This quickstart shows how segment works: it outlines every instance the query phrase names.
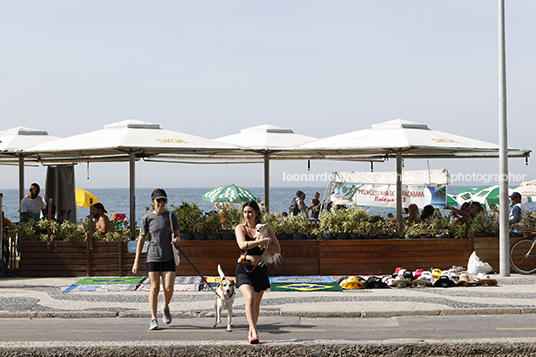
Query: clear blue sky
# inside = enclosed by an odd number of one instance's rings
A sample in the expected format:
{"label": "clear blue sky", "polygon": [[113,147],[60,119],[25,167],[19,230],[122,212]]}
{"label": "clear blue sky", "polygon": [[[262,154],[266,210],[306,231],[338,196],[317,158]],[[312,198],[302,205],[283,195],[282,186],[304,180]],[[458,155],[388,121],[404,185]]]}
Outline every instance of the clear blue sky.
{"label": "clear blue sky", "polygon": [[[292,1],[284,0],[256,1],[35,1],[0,1],[0,104],[1,130],[22,126],[46,130],[52,135],[64,137],[100,129],[106,124],[127,119],[135,119],[158,123],[164,128],[211,138],[237,133],[241,128],[264,124],[289,127],[302,134],[319,138],[369,127],[374,123],[399,118],[428,124],[430,128],[498,143],[498,89],[497,0],[475,0]],[[534,150],[534,127],[536,108],[536,0],[507,0],[507,38],[509,146]],[[215,186],[232,182],[246,186],[263,186],[262,165],[192,165],[141,163],[137,165],[137,187]],[[86,164],[77,166],[77,187],[128,187],[128,166],[124,163],[112,164],[91,164],[88,181]],[[498,160],[430,160],[431,168],[446,168],[452,173],[498,173]],[[274,186],[323,186],[324,182],[306,184],[283,181],[283,173],[307,173],[307,162],[272,163],[271,181]],[[368,171],[371,165],[366,163],[312,162],[311,174],[342,170]],[[536,178],[536,165],[513,159],[509,170],[530,180]],[[0,177],[0,188],[18,188],[17,168],[2,166]],[[26,168],[26,182],[36,181],[44,184],[45,168]],[[406,162],[405,169],[427,169],[426,160]],[[374,165],[377,171],[394,170],[394,161]]]}

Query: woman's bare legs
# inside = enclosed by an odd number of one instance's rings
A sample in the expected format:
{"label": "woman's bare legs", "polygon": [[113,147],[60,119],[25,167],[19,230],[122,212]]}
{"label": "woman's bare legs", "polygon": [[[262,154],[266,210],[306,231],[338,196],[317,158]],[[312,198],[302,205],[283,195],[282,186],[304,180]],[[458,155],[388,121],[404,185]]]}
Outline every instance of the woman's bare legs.
{"label": "woman's bare legs", "polygon": [[240,286],[240,290],[245,300],[245,304],[246,316],[248,321],[249,327],[248,340],[254,337],[258,337],[257,325],[260,302],[262,296],[262,292],[259,299],[259,293],[255,293],[253,287],[249,285],[244,284]]}
{"label": "woman's bare legs", "polygon": [[148,273],[150,281],[150,291],[149,300],[152,318],[156,318],[157,314],[158,296],[160,288],[160,274],[162,273],[154,271],[156,272],[150,272]]}
{"label": "woman's bare legs", "polygon": [[260,306],[264,291],[260,291],[262,292],[256,292],[254,293],[255,297],[255,304],[256,302],[255,309],[256,313],[255,326],[257,326],[258,320],[260,313]]}
{"label": "woman's bare legs", "polygon": [[173,271],[165,271],[167,272],[162,272],[162,277],[164,293],[164,302],[163,306],[164,308],[168,307],[169,303],[170,302],[173,295],[174,290],[175,272]]}

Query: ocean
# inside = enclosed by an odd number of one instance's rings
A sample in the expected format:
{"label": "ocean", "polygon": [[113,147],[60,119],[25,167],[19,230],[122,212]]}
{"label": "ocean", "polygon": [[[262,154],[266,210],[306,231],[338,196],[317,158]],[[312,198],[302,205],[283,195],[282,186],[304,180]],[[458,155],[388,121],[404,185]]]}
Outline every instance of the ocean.
{"label": "ocean", "polygon": [[[102,188],[86,189],[94,194],[104,205],[108,211],[108,215],[115,213],[126,213],[128,220],[129,212],[129,188],[118,189]],[[181,201],[194,202],[202,209],[206,212],[210,211],[214,209],[213,203],[207,202],[203,200],[203,195],[212,189],[210,186],[206,188],[165,188],[168,195],[168,207],[171,203],[176,206],[180,205]],[[288,211],[291,202],[298,188],[294,187],[271,187],[270,202],[272,212],[279,211]],[[3,193],[3,210],[6,217],[14,222],[19,222],[18,205],[18,189],[0,189],[0,193]],[[150,198],[153,188],[136,188],[136,221],[140,222],[141,218],[147,211],[146,207],[151,206]],[[300,189],[306,193],[306,203],[309,207],[310,200],[314,195],[318,191],[322,198],[327,187],[307,187]],[[385,216],[389,213],[396,214],[396,209],[383,207],[368,207],[370,213]],[[248,187],[248,189],[264,200],[264,187]],[[79,206],[77,214],[78,221],[88,215],[90,210]],[[448,186],[447,192],[450,194],[456,194],[461,187],[453,186]],[[532,202],[525,205],[527,209],[532,211],[536,210],[536,203]]]}

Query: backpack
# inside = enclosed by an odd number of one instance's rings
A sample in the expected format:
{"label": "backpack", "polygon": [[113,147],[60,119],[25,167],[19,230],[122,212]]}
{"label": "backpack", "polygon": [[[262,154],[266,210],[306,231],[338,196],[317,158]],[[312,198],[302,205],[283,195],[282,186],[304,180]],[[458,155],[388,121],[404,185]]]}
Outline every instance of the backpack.
{"label": "backpack", "polygon": [[289,208],[289,214],[292,216],[296,216],[299,214],[300,210],[298,204],[299,197],[295,197],[291,203],[291,204]]}

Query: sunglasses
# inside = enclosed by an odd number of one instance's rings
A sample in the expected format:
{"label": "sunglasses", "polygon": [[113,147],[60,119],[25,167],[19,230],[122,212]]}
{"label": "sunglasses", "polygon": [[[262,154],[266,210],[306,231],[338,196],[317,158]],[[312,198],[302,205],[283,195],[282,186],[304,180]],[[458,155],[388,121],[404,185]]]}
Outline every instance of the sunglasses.
{"label": "sunglasses", "polygon": [[157,202],[162,203],[166,203],[167,201],[168,200],[164,198],[163,198],[156,199]]}

